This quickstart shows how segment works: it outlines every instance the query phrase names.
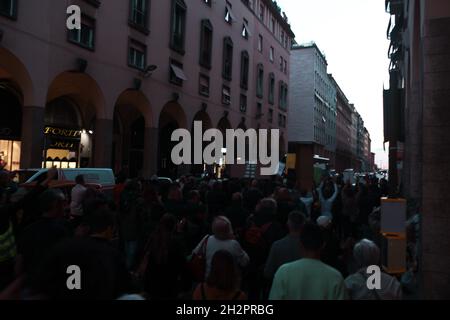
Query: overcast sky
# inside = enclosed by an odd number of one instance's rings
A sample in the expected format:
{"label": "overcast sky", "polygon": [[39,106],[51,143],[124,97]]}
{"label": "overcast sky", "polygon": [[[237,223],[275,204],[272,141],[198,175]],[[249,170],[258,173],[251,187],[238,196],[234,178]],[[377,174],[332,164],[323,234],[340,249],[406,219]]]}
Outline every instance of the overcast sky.
{"label": "overcast sky", "polygon": [[296,37],[298,43],[314,41],[325,54],[328,62],[328,72],[332,74],[348,98],[355,106],[363,118],[372,140],[372,152],[376,152],[376,164],[388,167],[388,156],[383,150],[383,85],[388,86],[388,70],[389,62],[387,55],[389,43],[386,37],[389,15],[384,12],[384,0],[278,0],[277,2],[286,13]]}

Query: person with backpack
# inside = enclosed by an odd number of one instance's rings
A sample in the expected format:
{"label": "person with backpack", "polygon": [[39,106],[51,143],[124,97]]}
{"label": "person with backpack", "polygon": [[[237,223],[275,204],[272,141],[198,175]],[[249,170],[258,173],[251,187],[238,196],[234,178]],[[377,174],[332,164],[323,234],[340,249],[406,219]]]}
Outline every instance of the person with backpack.
{"label": "person with backpack", "polygon": [[214,254],[211,265],[211,271],[205,282],[202,283],[197,286],[193,294],[193,300],[216,300],[229,301],[246,300],[247,296],[240,289],[240,272],[235,260],[231,254],[231,253],[225,250],[219,250]]}
{"label": "person with backpack", "polygon": [[277,202],[272,198],[263,198],[258,204],[255,209],[255,214],[249,217],[248,226],[244,234],[243,244],[250,257],[250,264],[248,270],[248,276],[246,279],[246,284],[248,287],[250,300],[257,300],[261,298],[266,285],[263,273],[265,263],[269,254],[270,248],[274,242],[282,238],[285,234],[285,230],[280,224],[277,218]]}
{"label": "person with backpack", "polygon": [[204,278],[207,279],[211,271],[213,257],[215,253],[221,250],[228,251],[234,258],[236,262],[241,268],[245,268],[249,262],[249,256],[242,248],[237,240],[236,242],[231,223],[228,218],[221,216],[217,216],[212,223],[212,229],[213,235],[208,235],[204,237],[193,251],[193,255],[203,255],[206,259],[205,274]]}

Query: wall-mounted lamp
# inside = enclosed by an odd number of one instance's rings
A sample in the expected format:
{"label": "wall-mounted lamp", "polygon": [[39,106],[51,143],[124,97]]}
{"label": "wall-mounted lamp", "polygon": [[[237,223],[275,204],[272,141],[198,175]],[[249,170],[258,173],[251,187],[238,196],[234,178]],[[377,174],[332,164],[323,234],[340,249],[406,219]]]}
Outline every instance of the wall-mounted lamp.
{"label": "wall-mounted lamp", "polygon": [[151,76],[153,72],[157,69],[157,66],[155,65],[150,65],[146,67],[140,74],[143,78],[147,78]]}

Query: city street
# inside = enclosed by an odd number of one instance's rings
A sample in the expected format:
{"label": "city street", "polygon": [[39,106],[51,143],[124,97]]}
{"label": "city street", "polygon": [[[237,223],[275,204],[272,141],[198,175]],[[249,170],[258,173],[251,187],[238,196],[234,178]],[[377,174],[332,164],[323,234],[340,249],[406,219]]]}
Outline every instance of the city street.
{"label": "city street", "polygon": [[187,303],[209,300],[262,303],[241,310],[246,315],[275,315],[268,301],[291,300],[429,300],[450,299],[450,221],[445,200],[450,168],[450,111],[450,2],[446,0],[278,0],[186,0],[34,1],[0,0],[0,300],[163,300],[187,302],[177,306],[176,316],[212,317],[221,310]]}

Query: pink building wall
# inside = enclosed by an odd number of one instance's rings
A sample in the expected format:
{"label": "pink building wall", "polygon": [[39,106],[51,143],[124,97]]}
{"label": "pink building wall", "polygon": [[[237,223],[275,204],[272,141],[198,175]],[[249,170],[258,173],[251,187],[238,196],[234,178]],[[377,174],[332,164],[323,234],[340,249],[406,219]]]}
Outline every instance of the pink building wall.
{"label": "pink building wall", "polygon": [[[125,98],[123,103],[133,105],[145,118],[146,142],[144,175],[149,176],[155,172],[157,164],[158,126],[163,109],[174,117],[180,125],[190,129],[195,116],[201,109],[202,103],[208,104],[206,111],[214,128],[227,111],[232,128],[237,128],[243,116],[247,127],[278,128],[278,113],[287,114],[278,108],[278,81],[288,83],[289,75],[279,71],[279,55],[283,56],[289,63],[289,52],[246,6],[239,0],[230,1],[236,21],[231,26],[224,21],[225,1],[214,1],[210,7],[201,1],[185,1],[187,6],[185,55],[181,56],[169,48],[170,36],[171,0],[151,0],[148,36],[128,25],[129,11],[129,1],[117,0],[102,1],[98,9],[85,1],[44,1],[19,1],[18,16],[16,21],[0,16],[0,28],[4,34],[0,49],[0,79],[9,79],[18,84],[22,92],[24,112],[22,167],[37,166],[40,162],[42,146],[41,123],[46,105],[51,98],[69,94],[77,97],[80,108],[95,114],[95,126],[93,166],[110,166],[113,135],[112,131],[114,114],[119,98],[126,90],[132,88],[134,79],[141,78],[138,70],[128,67],[127,60],[129,37],[147,45],[147,65],[154,65],[158,67],[149,78],[143,78],[139,96]],[[95,51],[86,50],[67,41],[66,18],[66,7],[77,3],[85,14],[96,19]],[[207,99],[198,94],[199,73],[205,70],[199,65],[200,23],[202,19],[209,19],[214,27],[213,40],[212,69],[208,72],[210,79],[210,95]],[[231,106],[222,106],[222,61],[223,39],[228,35],[234,42],[233,63],[233,78],[230,84],[232,99]],[[247,96],[248,102],[246,115],[239,111],[240,81],[240,53],[246,49],[250,57],[250,70]],[[264,117],[256,120],[256,67],[258,63],[264,64],[264,98],[262,102]],[[181,88],[169,83],[169,56],[182,62],[187,79]],[[268,74],[275,73],[276,85],[273,123],[267,123]],[[84,77],[77,78],[64,73],[75,68],[77,57],[89,61]],[[251,35],[247,41],[241,35],[241,29],[244,18],[248,20]],[[264,50],[262,54],[257,51],[259,33],[264,37]],[[172,99],[174,92],[179,94],[178,107],[166,106]],[[273,64],[269,60],[269,46],[275,47],[275,58]],[[283,135],[286,128],[280,128]]]}

